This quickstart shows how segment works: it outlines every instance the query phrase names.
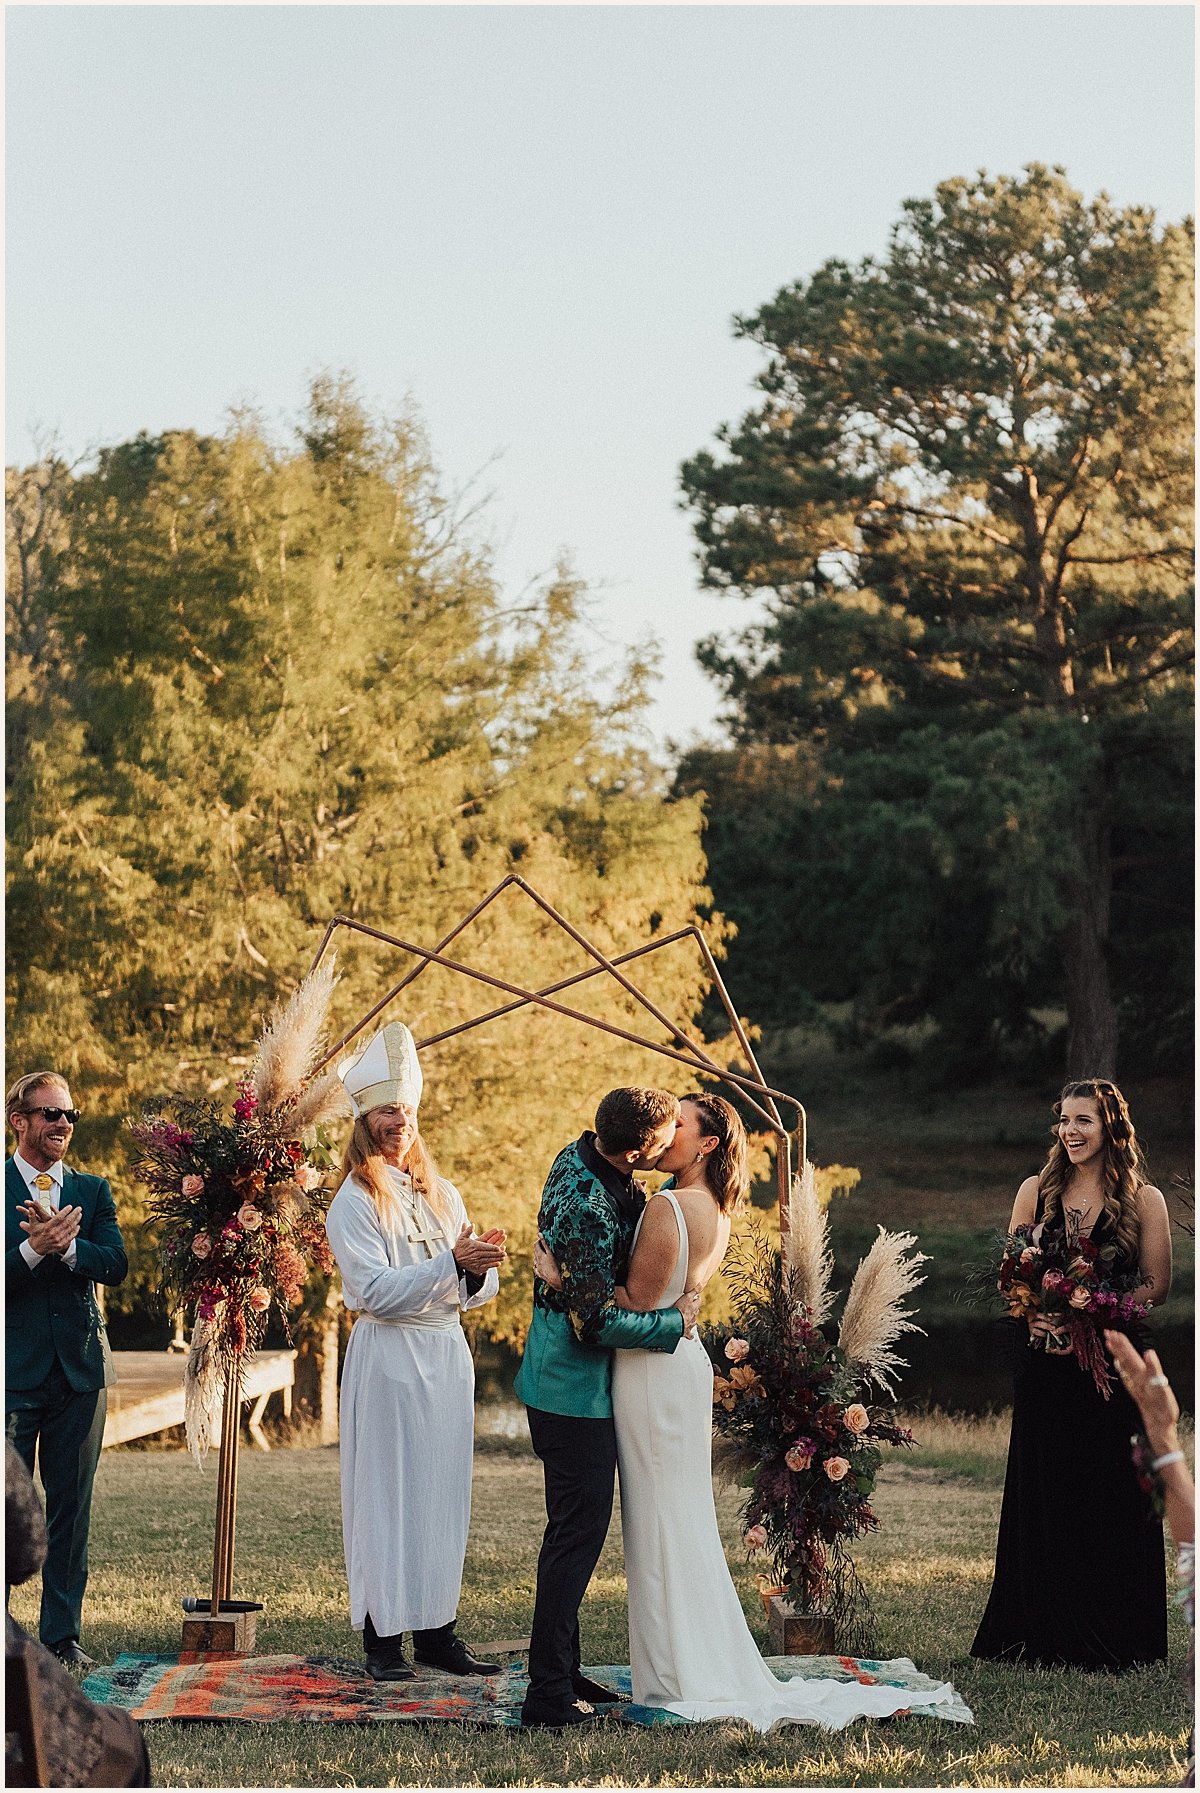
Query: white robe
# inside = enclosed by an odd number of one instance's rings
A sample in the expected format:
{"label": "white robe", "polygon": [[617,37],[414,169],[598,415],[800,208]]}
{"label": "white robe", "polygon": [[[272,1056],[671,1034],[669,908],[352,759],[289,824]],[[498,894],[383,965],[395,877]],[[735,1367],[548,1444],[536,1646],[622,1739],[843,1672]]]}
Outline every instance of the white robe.
{"label": "white robe", "polygon": [[423,1200],[418,1200],[426,1231],[450,1232],[443,1249],[430,1259],[423,1243],[407,1239],[410,1181],[403,1172],[389,1170],[399,1194],[394,1213],[382,1223],[371,1195],[347,1177],[327,1211],[327,1233],[339,1267],[347,1306],[357,1314],[345,1357],[340,1398],[340,1461],[344,1544],[353,1628],[361,1629],[368,1613],[379,1637],[442,1626],[456,1617],[469,1524],[473,1449],[474,1379],[472,1356],[459,1321],[459,1310],[480,1306],[498,1293],[498,1272],[490,1269],[479,1292],[470,1297],[450,1249],[468,1215],[456,1188],[441,1183],[453,1217],[447,1230]]}

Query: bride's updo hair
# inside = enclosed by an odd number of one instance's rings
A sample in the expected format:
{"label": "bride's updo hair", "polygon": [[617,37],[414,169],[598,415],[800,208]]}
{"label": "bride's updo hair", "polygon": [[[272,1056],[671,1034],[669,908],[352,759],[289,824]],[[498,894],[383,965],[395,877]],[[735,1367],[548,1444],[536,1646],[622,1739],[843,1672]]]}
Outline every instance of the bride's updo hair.
{"label": "bride's updo hair", "polygon": [[747,1137],[744,1125],[730,1102],[721,1097],[705,1093],[691,1093],[680,1098],[698,1109],[704,1136],[715,1135],[719,1142],[706,1160],[707,1182],[722,1211],[732,1213],[740,1207],[749,1187],[749,1175],[747,1165]]}

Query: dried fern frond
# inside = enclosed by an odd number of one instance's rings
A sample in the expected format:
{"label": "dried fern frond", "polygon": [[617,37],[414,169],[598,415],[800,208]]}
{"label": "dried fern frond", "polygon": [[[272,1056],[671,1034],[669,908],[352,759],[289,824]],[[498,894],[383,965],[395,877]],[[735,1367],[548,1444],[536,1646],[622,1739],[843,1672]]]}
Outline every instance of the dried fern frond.
{"label": "dried fern frond", "polygon": [[301,1094],[292,1109],[283,1118],[283,1134],[285,1138],[298,1139],[314,1127],[353,1117],[353,1109],[342,1082],[334,1068],[317,1077]]}
{"label": "dried fern frond", "polygon": [[261,1037],[252,1075],[254,1092],[261,1108],[276,1109],[299,1093],[305,1077],[319,1057],[331,994],[337,977],[332,957],[305,978],[284,1009],[277,1004]]}
{"label": "dried fern frond", "polygon": [[927,1261],[927,1255],[912,1251],[917,1242],[915,1235],[889,1233],[881,1226],[871,1249],[859,1265],[849,1291],[839,1331],[839,1345],[851,1363],[871,1381],[893,1393],[892,1380],[905,1363],[891,1347],[903,1332],[923,1331],[912,1319],[913,1310],[902,1307],[901,1300],[925,1279],[918,1266]]}
{"label": "dried fern frond", "polygon": [[835,1296],[830,1286],[834,1265],[833,1255],[829,1247],[828,1217],[818,1198],[814,1165],[807,1160],[793,1179],[789,1198],[784,1257],[787,1268],[788,1290],[792,1300],[811,1309],[812,1324],[819,1325],[829,1316]]}

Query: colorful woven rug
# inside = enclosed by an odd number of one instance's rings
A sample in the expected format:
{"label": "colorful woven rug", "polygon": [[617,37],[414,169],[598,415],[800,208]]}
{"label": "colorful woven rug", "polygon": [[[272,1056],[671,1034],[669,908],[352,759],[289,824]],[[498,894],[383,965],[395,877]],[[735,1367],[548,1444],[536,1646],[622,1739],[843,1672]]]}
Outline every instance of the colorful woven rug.
{"label": "colorful woven rug", "polygon": [[[423,1668],[414,1682],[378,1684],[369,1679],[360,1664],[340,1657],[275,1655],[240,1657],[120,1654],[112,1667],[94,1670],[82,1686],[92,1699],[126,1709],[141,1723],[163,1720],[349,1722],[353,1723],[446,1721],[460,1724],[517,1726],[527,1681],[525,1670],[514,1665],[491,1679],[445,1675]],[[779,1678],[799,1676],[911,1688],[914,1698],[903,1714],[972,1723],[972,1714],[962,1702],[922,1705],[921,1694],[939,1686],[905,1659],[878,1661],[809,1656],[768,1659]],[[684,1724],[690,1722],[664,1710],[627,1703],[606,1709],[610,1716],[635,1725]],[[626,1696],[631,1691],[628,1666],[589,1668],[587,1674]]]}

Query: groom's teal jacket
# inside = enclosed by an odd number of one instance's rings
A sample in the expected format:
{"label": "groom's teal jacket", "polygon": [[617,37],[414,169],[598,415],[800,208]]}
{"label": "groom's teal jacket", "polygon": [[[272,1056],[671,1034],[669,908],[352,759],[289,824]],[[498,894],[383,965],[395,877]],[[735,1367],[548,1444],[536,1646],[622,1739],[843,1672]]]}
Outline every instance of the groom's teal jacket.
{"label": "groom's teal jacket", "polygon": [[642,1314],[619,1309],[613,1300],[615,1287],[625,1280],[630,1246],[645,1198],[631,1179],[622,1178],[595,1150],[594,1136],[588,1133],[559,1153],[546,1180],[537,1225],[559,1264],[564,1286],[559,1292],[535,1277],[533,1317],[515,1390],[524,1405],[549,1413],[591,1418],[611,1417],[612,1348],[629,1348],[673,1352],[683,1332],[683,1319],[677,1308]]}

